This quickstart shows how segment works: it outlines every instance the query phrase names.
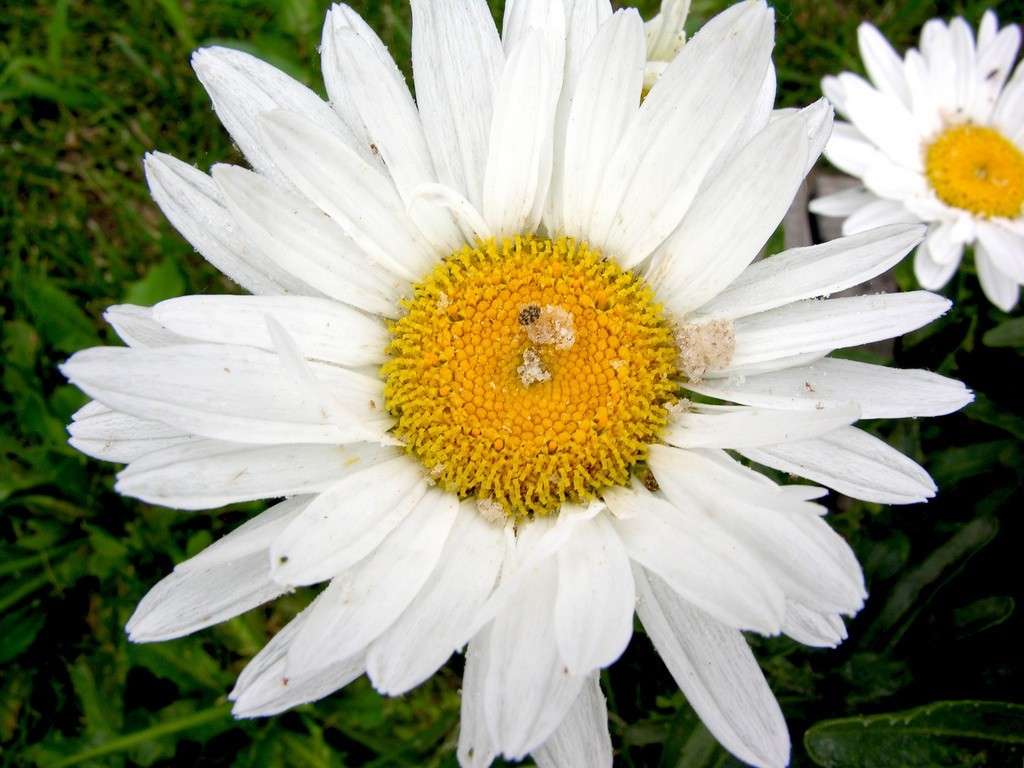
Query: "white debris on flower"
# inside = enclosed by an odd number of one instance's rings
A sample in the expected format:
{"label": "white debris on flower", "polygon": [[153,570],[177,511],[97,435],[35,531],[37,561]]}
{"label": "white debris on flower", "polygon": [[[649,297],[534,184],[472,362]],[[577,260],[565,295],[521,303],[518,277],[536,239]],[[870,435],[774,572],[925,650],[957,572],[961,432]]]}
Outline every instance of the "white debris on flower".
{"label": "white debris on flower", "polygon": [[523,362],[518,366],[517,371],[520,382],[525,386],[529,386],[535,383],[550,380],[551,374],[545,367],[542,359],[536,350],[532,347],[527,347],[523,353]]}
{"label": "white debris on flower", "polygon": [[727,367],[732,359],[736,344],[734,327],[730,320],[715,320],[704,323],[694,323],[681,325],[676,332],[676,340],[679,350],[679,369],[688,380],[694,383],[700,382],[707,371]]}
{"label": "white debris on flower", "polygon": [[486,498],[478,498],[476,504],[478,513],[486,520],[493,523],[503,523],[506,519],[506,514],[503,506],[493,498],[488,497]]}
{"label": "white debris on flower", "polygon": [[550,345],[559,350],[568,350],[574,345],[576,339],[573,314],[556,305],[545,305],[540,311],[536,319],[527,326],[527,335],[531,342],[538,345]]}

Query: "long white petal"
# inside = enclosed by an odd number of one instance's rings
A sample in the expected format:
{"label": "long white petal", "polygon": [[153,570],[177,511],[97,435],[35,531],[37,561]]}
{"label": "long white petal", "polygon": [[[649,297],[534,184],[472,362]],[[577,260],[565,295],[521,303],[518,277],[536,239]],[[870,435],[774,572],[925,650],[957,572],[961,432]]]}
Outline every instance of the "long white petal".
{"label": "long white petal", "polygon": [[558,573],[554,560],[549,558],[533,568],[512,600],[507,602],[490,627],[484,694],[484,710],[490,737],[497,750],[510,759],[520,759],[546,741],[576,700],[586,678],[569,672],[560,658],[557,646],[554,617]]}
{"label": "long white petal", "polygon": [[131,347],[163,347],[189,343],[189,339],[172,332],[155,320],[152,308],[126,304],[109,306],[103,313],[104,320],[110,324],[121,340]]}
{"label": "long white petal", "polygon": [[342,302],[384,316],[395,317],[399,299],[409,282],[372,260],[344,231],[340,226],[300,194],[288,192],[260,175],[234,166],[218,165],[213,167],[213,175],[224,196],[226,205],[241,231],[247,246],[246,253],[258,253],[282,271],[307,284],[317,286],[317,291]]}
{"label": "long white petal", "polygon": [[349,474],[327,489],[276,539],[271,549],[274,579],[289,585],[311,584],[328,579],[350,567],[374,551],[381,541],[407,517],[426,493],[427,485],[420,467],[413,459],[403,456]]}
{"label": "long white petal", "polygon": [[849,496],[863,500],[889,504],[905,504],[921,502],[935,495],[936,487],[927,472],[913,461],[883,441],[855,427],[844,427],[825,437],[755,449],[740,449],[740,453],[754,462],[819,482]]}
{"label": "long white petal", "polygon": [[845,217],[876,198],[873,194],[860,187],[846,189],[811,200],[808,207],[811,213],[822,216],[835,217]]}
{"label": "long white petal", "polygon": [[150,153],[145,157],[144,166],[147,182],[154,200],[177,231],[213,266],[251,293],[272,295],[293,292],[295,281],[281,274],[259,254],[246,248],[244,239],[227,208],[217,184],[206,174],[172,156],[161,153]]}
{"label": "long white petal", "polygon": [[948,299],[923,291],[905,293],[870,295],[822,300],[807,300],[735,320],[736,347],[729,369],[798,354],[854,346],[894,337],[916,329],[946,312],[950,306]]}
{"label": "long white petal", "polygon": [[610,665],[624,652],[632,634],[635,597],[629,560],[626,550],[606,515],[599,515],[581,524],[557,554],[558,572],[558,591],[555,606],[555,632],[560,655],[571,673],[581,674]]}
{"label": "long white petal", "polygon": [[434,263],[436,255],[406,213],[404,204],[390,179],[363,159],[335,135],[328,133],[302,116],[282,111],[261,113],[259,122],[268,151],[297,188],[340,225],[351,239],[373,260],[401,277],[412,280],[422,277]]}
{"label": "long white petal", "polygon": [[671,420],[662,438],[668,444],[682,448],[727,448],[754,447],[814,437],[827,433],[839,426],[848,425],[860,418],[860,408],[852,403],[799,412],[787,409],[771,409],[758,407],[697,405]]}
{"label": "long white petal", "polygon": [[978,239],[988,257],[1000,272],[1009,277],[1018,284],[1024,284],[1024,236],[1020,236],[1003,227],[991,222],[986,221],[979,223],[977,230]]}
{"label": "long white petal", "polygon": [[879,90],[898,98],[901,103],[907,106],[911,104],[910,94],[903,71],[903,63],[891,45],[874,26],[867,22],[862,22],[858,28],[858,41],[862,59],[869,76]]}
{"label": "long white petal", "polygon": [[625,267],[635,265],[647,256],[674,230],[691,204],[709,168],[734,135],[760,88],[773,45],[772,16],[762,2],[752,1],[735,5],[708,22],[681,51],[651,90],[626,133],[605,174],[591,226],[591,243],[616,256]]}
{"label": "long white petal", "polygon": [[516,234],[532,232],[538,224],[541,208],[537,201],[546,195],[550,180],[553,109],[553,63],[545,49],[542,34],[534,30],[509,56],[499,83],[491,126],[486,170],[484,178],[482,214],[497,237],[510,237]]}
{"label": "long white petal", "polygon": [[326,299],[298,297],[202,296],[196,295],[167,300],[153,307],[154,319],[169,330],[192,339],[214,343],[250,346],[268,350],[275,349],[264,319],[269,315],[282,325],[295,339],[304,357],[355,367],[380,363],[386,359],[385,351],[389,337],[383,322],[348,306]]}
{"label": "long white petal", "polygon": [[435,488],[428,490],[412,511],[380,544],[370,555],[334,578],[321,594],[317,605],[290,646],[285,674],[300,677],[314,672],[318,666],[339,661],[361,653],[394,622],[416,596],[436,566],[458,509],[458,499],[453,495]]}
{"label": "long white petal", "polygon": [[67,428],[70,436],[69,445],[91,457],[108,461],[127,463],[149,453],[197,439],[186,434],[179,429],[156,421],[146,420],[112,410],[95,401],[91,402],[75,413]]}
{"label": "long white petal", "polygon": [[742,380],[723,378],[687,384],[688,388],[705,395],[748,405],[770,408],[801,410],[815,410],[852,402],[860,405],[862,418],[898,418],[942,415],[959,409],[972,400],[972,393],[960,382],[923,370],[905,370],[840,359],[826,358],[807,366],[746,377]]}
{"label": "long white petal", "polygon": [[282,594],[286,589],[270,580],[270,564],[267,555],[268,539],[281,529],[309,503],[309,497],[298,497],[276,505],[232,532],[198,555],[177,565],[172,573],[152,588],[140,602],[125,627],[132,642],[153,642],[181,637],[229,619]]}
{"label": "long white petal", "polygon": [[802,116],[792,115],[773,122],[745,146],[717,178],[713,180],[693,204],[678,228],[656,251],[645,276],[668,308],[681,317],[717,295],[749,265],[780,222],[804,176],[804,168],[808,154],[807,128]]}
{"label": "long white petal", "polygon": [[347,445],[249,445],[202,439],[167,447],[144,455],[133,461],[120,473],[115,487],[118,492],[155,504],[182,509],[208,509],[231,503],[323,491],[349,473],[395,457],[395,450],[372,443],[355,443]]}
{"label": "long white petal", "polygon": [[468,640],[467,627],[494,587],[504,556],[504,536],[502,528],[483,519],[471,502],[463,502],[438,564],[415,599],[395,622],[372,644],[367,657],[367,673],[377,690],[392,696],[403,694],[425,680]]}
{"label": "long white petal", "polygon": [[1005,312],[1009,312],[1016,304],[1019,298],[1020,288],[1016,282],[1000,270],[988,254],[984,246],[979,243],[975,248],[975,259],[980,283],[984,293],[993,304]]}
{"label": "long white petal", "polygon": [[925,230],[923,225],[897,224],[811,246],[791,249],[756,262],[743,271],[728,287],[695,313],[695,319],[733,319],[761,312],[804,299],[828,295],[862,283],[886,271],[900,261],[921,239]]}
{"label": "long white petal", "polygon": [[286,656],[289,646],[317,603],[315,599],[310,605],[283,628],[250,662],[242,672],[229,698],[235,702],[232,712],[238,718],[270,716],[302,704],[318,700],[345,686],[364,673],[364,659],[359,656],[320,668],[315,673],[299,678],[289,678],[285,673]]}
{"label": "long white petal", "polygon": [[191,64],[210,96],[219,119],[253,167],[278,182],[288,184],[288,179],[263,142],[257,124],[257,115],[276,109],[282,109],[301,114],[351,148],[356,144],[355,136],[334,111],[311,90],[271,65],[245,52],[223,47],[198,49],[193,55]]}
{"label": "long white petal", "polygon": [[848,123],[836,122],[824,152],[826,158],[839,169],[854,176],[860,176],[881,157],[880,151],[858,131],[856,127]]}
{"label": "long white petal", "polygon": [[559,726],[541,747],[533,751],[532,755],[539,768],[611,768],[613,764],[613,754],[608,725],[607,707],[600,686],[598,673],[589,676],[578,698]]}
{"label": "long white petal", "polygon": [[769,634],[778,633],[784,610],[784,593],[744,546],[694,510],[682,510],[635,487],[610,489],[604,493],[605,501],[617,518],[615,527],[632,560],[657,573],[672,585],[674,590],[730,625]]}
{"label": "long white petal", "polygon": [[453,188],[469,200],[479,211],[482,207],[484,180],[492,118],[498,83],[505,63],[500,41],[487,4],[482,0],[416,0],[412,5],[413,22],[412,55],[416,97],[424,130],[440,182]]}
{"label": "long white petal", "polygon": [[892,160],[912,170],[924,170],[921,149],[921,139],[909,110],[896,96],[876,90],[860,77],[850,73],[844,73],[838,76],[845,92],[845,109],[852,122],[860,132],[879,148]]}
{"label": "long white petal", "polygon": [[860,609],[864,595],[863,580],[857,567],[851,574],[848,564],[853,557],[844,541],[830,529],[810,504],[783,496],[770,486],[749,483],[746,470],[724,454],[701,450],[679,451],[656,446],[651,453],[650,464],[666,497],[678,509],[698,509],[745,547],[750,556],[760,561],[787,595],[819,610],[853,612]]}
{"label": "long white petal", "polygon": [[911,224],[918,223],[922,219],[908,208],[907,203],[889,200],[878,199],[860,208],[849,216],[843,223],[842,228],[843,235],[852,235],[875,228],[895,224]]}
{"label": "long white petal", "polygon": [[486,677],[489,665],[488,657],[490,645],[489,628],[485,628],[470,641],[467,648],[462,687],[459,738],[457,748],[457,756],[459,764],[462,768],[489,768],[498,751],[491,738],[487,724],[484,706]]}
{"label": "long white petal", "polygon": [[308,363],[317,381],[333,394],[337,407],[334,412],[291,371],[277,355],[249,347],[197,344],[184,346],[143,349],[100,347],[78,352],[60,368],[83,391],[112,408],[146,419],[158,420],[194,434],[229,441],[255,443],[323,442],[340,444],[381,436],[389,421],[381,417],[382,385],[378,380],[334,365]]}
{"label": "long white petal", "polygon": [[764,768],[782,768],[788,764],[790,752],[789,736],[782,713],[754,657],[740,632],[724,625],[682,600],[658,577],[635,568],[638,593],[638,613],[647,632],[674,679],[707,728],[725,748],[745,762]]}
{"label": "long white petal", "polygon": [[783,633],[800,643],[813,647],[821,647],[836,648],[848,635],[843,621],[838,614],[826,613],[815,611],[797,602],[790,600],[787,601],[786,614],[783,626]]}
{"label": "long white petal", "polygon": [[565,140],[565,184],[563,190],[563,230],[573,237],[586,238],[598,192],[606,169],[639,105],[645,57],[642,23],[636,10],[629,9],[618,12],[602,26],[583,60],[569,109]]}

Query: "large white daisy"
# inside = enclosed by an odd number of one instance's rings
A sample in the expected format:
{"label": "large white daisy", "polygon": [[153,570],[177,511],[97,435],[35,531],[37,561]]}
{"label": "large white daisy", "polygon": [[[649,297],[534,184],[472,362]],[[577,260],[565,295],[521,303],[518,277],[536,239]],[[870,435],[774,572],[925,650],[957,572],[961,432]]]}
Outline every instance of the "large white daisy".
{"label": "large white daisy", "polygon": [[1007,312],[1016,304],[1024,275],[1024,66],[1018,65],[1008,83],[1020,43],[1020,28],[1012,24],[999,29],[994,12],[985,12],[976,38],[962,17],[947,24],[937,18],[924,24],[919,49],[909,49],[902,60],[876,28],[866,22],[858,29],[862,60],[872,83],[851,72],[823,79],[823,92],[850,122],[838,122],[824,153],[835,166],[863,181],[863,187],[820,198],[810,205],[819,214],[845,217],[843,233],[852,234],[885,224],[908,222],[928,222],[928,235],[914,255],[914,270],[920,286],[934,290],[943,287],[959,267],[965,246],[972,245],[981,287],[992,303]]}
{"label": "large white daisy", "polygon": [[829,134],[832,113],[824,100],[800,112],[771,113],[773,17],[762,1],[740,3],[714,19],[669,63],[641,104],[646,58],[643,23],[633,9],[612,13],[607,0],[511,0],[500,37],[483,0],[418,0],[412,4],[415,100],[380,40],[350,7],[334,6],[327,19],[320,53],[330,104],[278,71],[238,50],[198,51],[193,63],[222,121],[254,169],[216,165],[209,176],[168,155],[150,154],[145,164],[153,195],[172,223],[205,257],[255,296],[189,296],[146,307],[113,306],[106,316],[129,347],[86,349],[64,364],[66,375],[94,399],[71,423],[72,444],[92,456],[126,463],[116,489],[152,503],[194,510],[265,497],[285,499],[177,568],[145,597],[127,627],[133,641],[156,641],[185,635],[237,615],[299,585],[328,584],[250,663],[232,693],[238,717],[267,715],[326,696],[364,673],[385,694],[413,689],[468,643],[458,755],[464,767],[532,754],[542,766],[610,766],[612,755],[597,672],[624,652],[636,613],[690,703],[726,748],[754,765],[781,766],[789,756],[787,726],[741,632],[783,633],[812,646],[835,646],[866,594],[852,551],[823,519],[822,487],[776,484],[735,457],[805,477],[859,498],[888,503],[922,502],[936,490],[923,468],[852,424],[859,418],[931,416],[960,408],[971,396],[960,383],[923,371],[903,371],[826,357],[832,350],[904,334],[946,311],[949,302],[928,292],[820,299],[887,270],[921,240],[923,226],[891,226],[751,263],[778,223]]}

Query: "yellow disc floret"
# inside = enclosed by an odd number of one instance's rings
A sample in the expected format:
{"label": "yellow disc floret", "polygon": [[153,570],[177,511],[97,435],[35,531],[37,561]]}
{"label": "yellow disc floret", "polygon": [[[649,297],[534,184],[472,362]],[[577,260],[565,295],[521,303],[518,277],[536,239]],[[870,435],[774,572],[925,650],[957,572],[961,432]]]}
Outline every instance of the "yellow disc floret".
{"label": "yellow disc floret", "polygon": [[646,450],[667,421],[667,406],[675,399],[676,353],[671,330],[646,283],[580,242],[525,236],[466,248],[445,259],[417,286],[405,307],[408,313],[392,324],[388,361],[383,366],[386,408],[396,419],[395,434],[422,463],[441,487],[517,519],[553,513],[562,502],[590,500],[601,488],[628,483],[632,466],[646,457]]}
{"label": "yellow disc floret", "polygon": [[995,129],[971,124],[960,124],[947,129],[926,148],[926,171],[928,179],[937,196],[948,205],[968,211],[980,216],[1014,218],[1020,216],[1024,207],[1024,154],[1014,144]]}

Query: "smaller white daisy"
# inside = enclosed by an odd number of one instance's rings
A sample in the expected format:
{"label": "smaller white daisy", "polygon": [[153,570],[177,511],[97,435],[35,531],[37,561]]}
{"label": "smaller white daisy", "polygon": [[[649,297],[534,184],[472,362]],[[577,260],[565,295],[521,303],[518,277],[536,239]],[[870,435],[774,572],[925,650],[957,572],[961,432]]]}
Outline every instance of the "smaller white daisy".
{"label": "smaller white daisy", "polygon": [[980,285],[991,302],[1006,312],[1015,306],[1024,277],[1024,67],[1018,66],[1007,83],[1020,45],[1020,30],[1014,23],[999,29],[995,13],[986,10],[976,37],[962,17],[948,23],[933,18],[922,27],[920,49],[909,49],[902,60],[876,28],[866,22],[859,27],[860,52],[871,82],[849,71],[823,80],[823,92],[850,122],[837,122],[825,153],[834,166],[862,180],[863,187],[816,199],[810,209],[821,215],[845,217],[843,234],[851,234],[887,224],[922,221],[930,224],[927,237],[916,251],[914,263],[916,278],[923,288],[935,290],[945,285],[959,267],[965,246],[973,246]]}

